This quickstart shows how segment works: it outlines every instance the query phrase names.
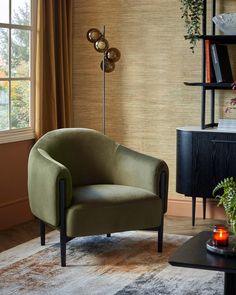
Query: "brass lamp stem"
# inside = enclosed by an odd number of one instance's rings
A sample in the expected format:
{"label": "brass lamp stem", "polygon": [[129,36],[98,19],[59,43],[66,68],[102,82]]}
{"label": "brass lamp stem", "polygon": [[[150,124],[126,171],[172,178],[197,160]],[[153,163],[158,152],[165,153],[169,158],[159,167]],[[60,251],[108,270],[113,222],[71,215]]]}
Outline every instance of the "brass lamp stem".
{"label": "brass lamp stem", "polygon": [[[105,58],[106,52],[103,52],[103,68],[102,66],[103,70],[103,133],[105,136],[106,132],[106,83],[105,66]],[[105,38],[105,24],[103,27],[103,38]]]}

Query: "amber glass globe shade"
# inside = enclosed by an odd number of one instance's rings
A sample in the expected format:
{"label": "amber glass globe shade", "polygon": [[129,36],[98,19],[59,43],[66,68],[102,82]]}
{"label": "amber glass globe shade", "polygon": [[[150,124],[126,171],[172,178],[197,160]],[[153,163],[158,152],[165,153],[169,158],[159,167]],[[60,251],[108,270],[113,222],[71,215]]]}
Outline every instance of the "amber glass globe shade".
{"label": "amber glass globe shade", "polygon": [[103,37],[100,37],[94,44],[94,48],[99,52],[103,52],[107,51],[107,50],[109,47],[108,41]]}
{"label": "amber glass globe shade", "polygon": [[[107,58],[106,60],[105,58],[104,69],[106,73],[110,73],[110,72],[114,71],[115,67],[115,63],[111,61],[110,62]],[[102,61],[100,66],[103,71],[103,61]]]}
{"label": "amber glass globe shade", "polygon": [[106,56],[109,61],[116,62],[119,60],[121,55],[119,50],[116,48],[109,48],[106,53]]}
{"label": "amber glass globe shade", "polygon": [[97,29],[95,28],[90,29],[87,33],[87,37],[88,41],[93,42],[91,43],[95,43],[102,35],[101,32]]}

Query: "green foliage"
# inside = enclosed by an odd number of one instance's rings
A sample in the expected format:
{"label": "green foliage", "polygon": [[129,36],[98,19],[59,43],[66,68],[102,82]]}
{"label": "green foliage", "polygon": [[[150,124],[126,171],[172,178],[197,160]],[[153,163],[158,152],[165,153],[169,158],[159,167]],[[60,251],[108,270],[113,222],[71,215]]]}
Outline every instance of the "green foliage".
{"label": "green foliage", "polygon": [[197,43],[198,39],[198,37],[201,33],[201,20],[203,13],[204,4],[204,0],[180,0],[181,4],[182,17],[185,23],[185,27],[187,32],[187,34],[185,37],[185,39],[189,40],[190,44],[190,48],[192,51],[192,53],[194,53],[194,49]]}
{"label": "green foliage", "polygon": [[12,89],[11,110],[11,127],[14,128],[25,128],[29,126],[29,94],[30,96],[29,89],[29,83],[26,81],[15,81],[13,82],[12,83]]}
{"label": "green foliage", "polygon": [[[11,62],[14,66],[15,67],[21,63],[19,62],[25,61],[26,63],[29,59],[29,36],[27,31],[18,29],[14,29],[12,32],[13,34],[12,43]],[[2,58],[6,63],[6,67],[8,66],[9,52],[9,45],[8,41],[9,37],[8,30],[0,30],[0,44],[1,42],[0,50],[1,50],[0,54]],[[13,16],[15,23],[20,24],[27,24],[30,16],[29,15],[30,10],[29,6],[26,1],[24,8],[20,8],[18,13],[14,12]]]}
{"label": "green foliage", "polygon": [[[8,110],[10,109],[11,116],[10,121],[11,128],[24,128],[29,126],[29,102],[30,92],[29,81],[16,80],[11,82],[11,91],[10,106],[8,97],[9,89],[9,82],[0,82],[0,96],[6,97],[6,102],[0,104],[0,130],[9,129],[9,119]],[[13,29],[12,32],[11,63],[11,74],[13,78],[29,77],[30,43],[30,38],[29,31],[20,29]],[[0,32],[0,77],[8,77],[9,47],[9,29],[1,29]],[[14,24],[28,25],[30,18],[30,7],[26,1],[25,6],[19,8],[17,12],[15,10],[13,14]]]}
{"label": "green foliage", "polygon": [[232,177],[225,179],[219,183],[218,184],[214,189],[213,192],[213,196],[215,196],[216,192],[220,191],[222,195],[216,195],[216,196],[219,200],[218,206],[223,204],[228,220],[231,222],[235,223],[236,221],[236,183]]}
{"label": "green foliage", "polygon": [[17,12],[14,9],[13,19],[14,23],[22,25],[29,25],[30,21],[30,9],[28,1],[24,2],[24,6],[19,7]]}
{"label": "green foliage", "polygon": [[0,126],[0,130],[7,130],[9,125],[8,119],[9,121],[8,112],[8,105],[1,105],[0,103],[0,119],[1,117]]}

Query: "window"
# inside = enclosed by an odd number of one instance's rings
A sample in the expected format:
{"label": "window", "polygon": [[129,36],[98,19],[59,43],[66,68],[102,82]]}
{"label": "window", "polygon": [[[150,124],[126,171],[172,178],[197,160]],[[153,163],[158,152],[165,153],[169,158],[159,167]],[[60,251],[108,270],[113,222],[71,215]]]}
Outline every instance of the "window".
{"label": "window", "polygon": [[0,143],[31,138],[33,137],[33,65],[33,31],[34,26],[32,22],[33,18],[33,5],[36,0],[1,0],[0,3]]}

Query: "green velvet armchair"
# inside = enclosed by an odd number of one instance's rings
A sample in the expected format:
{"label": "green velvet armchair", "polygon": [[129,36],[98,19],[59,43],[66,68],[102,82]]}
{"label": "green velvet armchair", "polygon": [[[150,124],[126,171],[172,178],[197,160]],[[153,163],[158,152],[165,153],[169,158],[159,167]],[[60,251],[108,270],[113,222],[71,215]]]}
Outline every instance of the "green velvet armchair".
{"label": "green velvet armchair", "polygon": [[40,221],[41,245],[45,245],[45,223],[60,230],[61,265],[66,266],[66,242],[74,237],[90,235],[107,234],[109,237],[111,233],[130,230],[147,229],[156,229],[158,233],[158,252],[162,252],[163,238],[163,217],[167,209],[168,181],[168,168],[165,161],[139,153],[117,143],[95,130],[78,128],[65,128],[49,132],[36,142],[30,152],[28,166],[28,188],[30,205],[32,212]]}

